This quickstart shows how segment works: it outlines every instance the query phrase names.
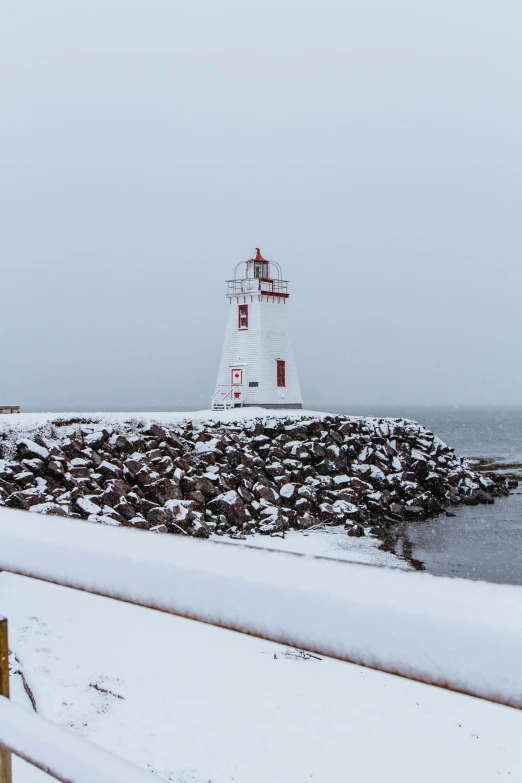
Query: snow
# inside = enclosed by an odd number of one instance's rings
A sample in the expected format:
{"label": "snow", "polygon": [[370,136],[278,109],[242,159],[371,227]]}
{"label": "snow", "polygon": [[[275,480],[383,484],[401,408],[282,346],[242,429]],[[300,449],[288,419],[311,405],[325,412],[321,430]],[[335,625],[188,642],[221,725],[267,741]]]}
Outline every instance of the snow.
{"label": "snow", "polygon": [[[522,712],[324,657],[308,658],[297,650],[188,620],[2,572],[0,576],[0,605],[9,618],[11,646],[34,693],[38,714],[166,779],[183,783],[265,783],[269,780],[299,783],[314,781],[372,783],[380,781],[439,783],[443,781],[486,783],[499,779],[522,780],[520,745]],[[50,779],[15,759],[14,783],[46,783]],[[18,676],[11,677],[13,699],[31,709]],[[272,546],[291,545],[292,541],[270,539]],[[312,534],[295,540],[314,541]]]}
{"label": "snow", "polygon": [[[147,425],[155,423],[169,425],[181,424],[188,421],[197,422],[202,425],[213,423],[224,423],[231,424],[236,422],[253,423],[256,419],[266,422],[267,426],[278,419],[293,420],[296,427],[302,419],[322,419],[332,413],[303,409],[274,409],[269,411],[265,408],[249,407],[247,408],[236,408],[223,411],[200,410],[196,411],[142,412],[57,412],[23,413],[0,417],[0,431],[10,431],[14,429],[20,432],[35,430],[52,422],[72,421],[91,422],[96,425],[101,424],[108,433],[126,423],[135,422]],[[358,420],[363,418],[369,427],[385,436],[389,434],[387,422],[381,418],[350,416],[348,420]],[[88,437],[89,431],[83,423],[80,428]],[[443,441],[435,437],[433,442],[444,447]],[[400,419],[406,424],[414,423],[407,419]],[[80,424],[71,424],[71,432]],[[291,433],[293,426],[286,428]]]}
{"label": "snow", "polygon": [[333,481],[334,485],[338,488],[343,488],[349,486],[351,482],[350,477],[344,474],[342,475],[337,475],[333,476]]}
{"label": "snow", "polygon": [[215,499],[217,501],[223,501],[229,505],[233,505],[238,502],[239,498],[238,494],[235,490],[231,490],[223,494],[218,495]]}
{"label": "snow", "polygon": [[0,508],[0,568],[130,601],[313,651],[522,707],[522,642],[521,587],[436,577],[426,574],[295,555],[230,544],[200,541],[186,537],[148,536],[141,532],[61,518],[39,518],[27,513]]}
{"label": "snow", "polygon": [[90,522],[104,524],[116,527],[120,527],[120,522],[106,515],[97,513],[93,513],[89,515],[88,520]]}
{"label": "snow", "polygon": [[[161,412],[147,413],[141,412],[87,413],[83,412],[41,413],[23,413],[0,417],[0,431],[28,433],[55,422],[80,420],[103,426],[108,432],[110,428],[119,427],[124,423],[135,422],[147,425],[153,424],[178,425],[188,421],[201,424],[245,422],[256,419],[269,422],[280,418],[298,421],[302,419],[319,419],[329,414],[316,411],[283,409],[267,411],[267,409],[254,407],[250,408],[238,408],[221,411],[202,410],[191,412]],[[198,449],[208,450],[203,441]]]}
{"label": "snow", "polygon": [[295,485],[291,483],[288,483],[283,485],[280,489],[279,493],[281,497],[287,498],[291,498],[293,495],[295,491]]}
{"label": "snow", "polygon": [[104,437],[103,433],[99,432],[94,432],[96,433],[90,433],[86,435],[85,440],[87,444],[91,446],[97,443],[98,443],[104,439]]}
{"label": "snow", "polygon": [[[79,783],[151,783],[158,778],[113,754],[58,726],[0,696],[0,742],[7,745],[21,757],[38,762],[39,767],[63,780]],[[20,778],[15,774],[15,781]]]}
{"label": "snow", "polygon": [[[58,503],[50,502],[46,502],[39,504],[37,504],[31,507],[31,513],[39,513],[43,514],[56,513],[59,507]],[[61,514],[65,514],[62,508]]]}
{"label": "snow", "polygon": [[201,454],[213,452],[217,446],[218,440],[214,438],[207,441],[200,441],[195,444],[195,452]]}
{"label": "snow", "polygon": [[[322,557],[339,559],[363,564],[384,566],[406,570],[411,570],[410,566],[404,561],[392,554],[379,549],[380,543],[378,539],[367,537],[355,538],[347,536],[346,531],[338,527],[322,527],[322,529],[311,529],[303,531],[291,530],[285,532],[284,539],[279,535],[270,536],[258,535],[249,536],[246,543],[249,547],[253,546],[259,548],[270,549]],[[222,537],[212,535],[211,540],[222,542]]]}

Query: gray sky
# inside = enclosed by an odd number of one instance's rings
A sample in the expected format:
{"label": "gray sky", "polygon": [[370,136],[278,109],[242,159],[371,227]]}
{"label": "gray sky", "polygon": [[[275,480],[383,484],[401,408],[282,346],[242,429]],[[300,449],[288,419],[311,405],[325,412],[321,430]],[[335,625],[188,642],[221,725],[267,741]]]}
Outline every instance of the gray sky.
{"label": "gray sky", "polygon": [[0,267],[2,334],[0,346],[0,403],[19,403],[26,409],[162,409],[207,407],[215,382],[226,318],[225,278],[260,245],[264,255],[280,262],[291,285],[291,321],[305,405],[401,403],[521,403],[522,163],[522,7],[519,0],[362,0],[354,1],[189,0],[29,0],[2,4],[0,19]]}

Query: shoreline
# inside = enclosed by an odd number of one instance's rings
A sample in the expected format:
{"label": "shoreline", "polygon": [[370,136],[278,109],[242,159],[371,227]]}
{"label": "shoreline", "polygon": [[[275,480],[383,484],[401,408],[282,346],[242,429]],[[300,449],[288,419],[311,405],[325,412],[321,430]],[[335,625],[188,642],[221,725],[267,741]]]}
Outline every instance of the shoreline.
{"label": "shoreline", "polygon": [[[382,552],[398,556],[389,533],[400,523],[433,518],[463,504],[491,504],[495,496],[506,495],[517,480],[496,473],[461,457],[425,427],[409,419],[343,416],[317,412],[245,408],[225,411],[172,412],[160,414],[12,414],[0,420],[0,505],[100,523],[205,538],[215,534],[244,540],[253,533],[279,537],[289,531],[340,526],[352,538],[378,538]],[[400,553],[414,569],[423,567],[409,552]]]}

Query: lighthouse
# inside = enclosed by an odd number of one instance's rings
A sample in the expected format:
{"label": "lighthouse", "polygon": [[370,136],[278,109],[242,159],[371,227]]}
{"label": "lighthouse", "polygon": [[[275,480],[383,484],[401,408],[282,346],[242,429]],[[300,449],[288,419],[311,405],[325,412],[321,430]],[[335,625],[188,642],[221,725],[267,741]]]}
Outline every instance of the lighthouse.
{"label": "lighthouse", "polygon": [[258,406],[266,408],[302,408],[302,399],[288,322],[288,281],[283,279],[280,266],[277,262],[265,260],[257,247],[254,257],[235,266],[234,279],[227,281],[228,319],[215,392],[211,399],[212,409],[221,409],[243,406]]}

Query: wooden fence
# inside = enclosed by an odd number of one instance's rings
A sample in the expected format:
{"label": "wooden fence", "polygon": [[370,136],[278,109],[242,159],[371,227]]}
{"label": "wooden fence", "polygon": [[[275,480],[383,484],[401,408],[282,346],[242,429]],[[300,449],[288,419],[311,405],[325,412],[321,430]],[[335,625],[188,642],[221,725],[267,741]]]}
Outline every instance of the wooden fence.
{"label": "wooden fence", "polygon": [[[0,569],[222,627],[522,709],[522,587],[474,582],[255,548],[248,546],[152,534],[0,508]],[[11,783],[9,750],[67,783],[143,783],[158,779],[75,735],[8,701],[6,621],[0,623],[0,745],[0,783]]]}

